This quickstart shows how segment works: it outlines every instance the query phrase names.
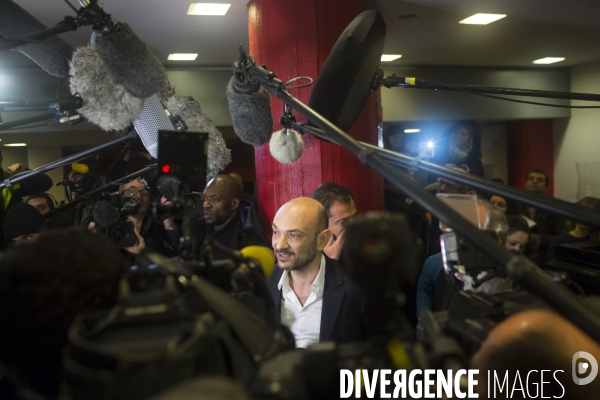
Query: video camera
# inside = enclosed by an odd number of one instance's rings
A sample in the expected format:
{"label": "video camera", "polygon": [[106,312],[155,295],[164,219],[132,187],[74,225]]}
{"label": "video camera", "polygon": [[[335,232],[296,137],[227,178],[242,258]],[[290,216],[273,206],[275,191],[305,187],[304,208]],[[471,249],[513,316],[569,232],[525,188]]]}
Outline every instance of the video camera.
{"label": "video camera", "polygon": [[102,198],[88,205],[88,211],[91,217],[90,222],[96,222],[96,230],[104,231],[105,235],[118,247],[129,247],[135,245],[136,241],[136,236],[133,223],[127,220],[127,216],[139,213],[140,205],[135,198],[129,197],[123,197],[119,191],[105,194]]}

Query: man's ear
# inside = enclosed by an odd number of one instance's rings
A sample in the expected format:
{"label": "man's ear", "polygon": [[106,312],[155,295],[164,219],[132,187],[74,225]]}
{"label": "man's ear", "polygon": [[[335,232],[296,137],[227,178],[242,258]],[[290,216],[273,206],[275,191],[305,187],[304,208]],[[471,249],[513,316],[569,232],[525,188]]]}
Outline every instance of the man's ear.
{"label": "man's ear", "polygon": [[238,198],[234,198],[233,200],[232,198],[230,205],[232,210],[237,210],[240,204],[240,199]]}
{"label": "man's ear", "polygon": [[330,239],[331,235],[330,229],[326,229],[319,233],[317,240],[317,249],[318,251],[322,251],[327,245]]}

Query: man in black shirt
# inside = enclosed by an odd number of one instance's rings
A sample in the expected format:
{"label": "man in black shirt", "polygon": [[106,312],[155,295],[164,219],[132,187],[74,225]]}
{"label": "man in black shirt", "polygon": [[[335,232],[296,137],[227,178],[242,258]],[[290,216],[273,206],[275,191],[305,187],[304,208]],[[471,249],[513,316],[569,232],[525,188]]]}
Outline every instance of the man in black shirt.
{"label": "man in black shirt", "polygon": [[[256,213],[250,201],[243,199],[243,188],[236,179],[227,175],[220,175],[208,182],[203,192],[202,199],[204,221],[198,221],[197,238],[199,242],[199,259],[203,260],[206,250],[204,240],[207,235],[231,250],[238,250],[251,245],[259,245],[271,248],[268,242],[264,237]],[[227,254],[213,247],[213,256],[215,260],[226,259],[230,258]]]}

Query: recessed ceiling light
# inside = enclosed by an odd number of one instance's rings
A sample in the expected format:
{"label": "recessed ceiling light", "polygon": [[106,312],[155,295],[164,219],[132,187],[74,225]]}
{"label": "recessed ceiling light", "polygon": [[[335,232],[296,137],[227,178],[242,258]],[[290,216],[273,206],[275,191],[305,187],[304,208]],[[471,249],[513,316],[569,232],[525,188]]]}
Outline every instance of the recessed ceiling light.
{"label": "recessed ceiling light", "polygon": [[563,57],[546,57],[544,58],[533,61],[534,64],[550,64],[563,61],[566,59]]}
{"label": "recessed ceiling light", "polygon": [[381,61],[384,62],[388,62],[393,61],[402,57],[402,55],[398,54],[383,54],[381,58]]}
{"label": "recessed ceiling light", "polygon": [[26,146],[26,143],[13,143],[9,144],[4,144],[5,147],[21,147]]}
{"label": "recessed ceiling light", "polygon": [[191,3],[187,13],[187,15],[203,15],[222,16],[226,14],[231,5],[232,4],[216,3]]}
{"label": "recessed ceiling light", "polygon": [[506,14],[493,14],[479,13],[471,16],[459,22],[461,24],[467,24],[486,25],[506,17]]}
{"label": "recessed ceiling light", "polygon": [[404,133],[417,133],[421,131],[420,129],[406,129],[405,128]]}
{"label": "recessed ceiling light", "polygon": [[168,60],[177,61],[192,61],[196,59],[198,55],[197,53],[174,53],[168,55]]}

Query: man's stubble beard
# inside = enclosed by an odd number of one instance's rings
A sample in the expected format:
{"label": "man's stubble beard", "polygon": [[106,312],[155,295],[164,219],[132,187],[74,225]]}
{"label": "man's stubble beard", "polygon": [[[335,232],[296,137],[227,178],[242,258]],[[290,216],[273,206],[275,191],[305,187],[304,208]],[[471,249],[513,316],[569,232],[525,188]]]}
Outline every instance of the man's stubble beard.
{"label": "man's stubble beard", "polygon": [[294,261],[292,265],[287,267],[282,267],[283,270],[290,271],[301,272],[307,269],[310,264],[315,258],[317,256],[316,239],[309,247],[307,251],[300,254],[297,254],[291,251],[278,251],[278,252],[294,256]]}

